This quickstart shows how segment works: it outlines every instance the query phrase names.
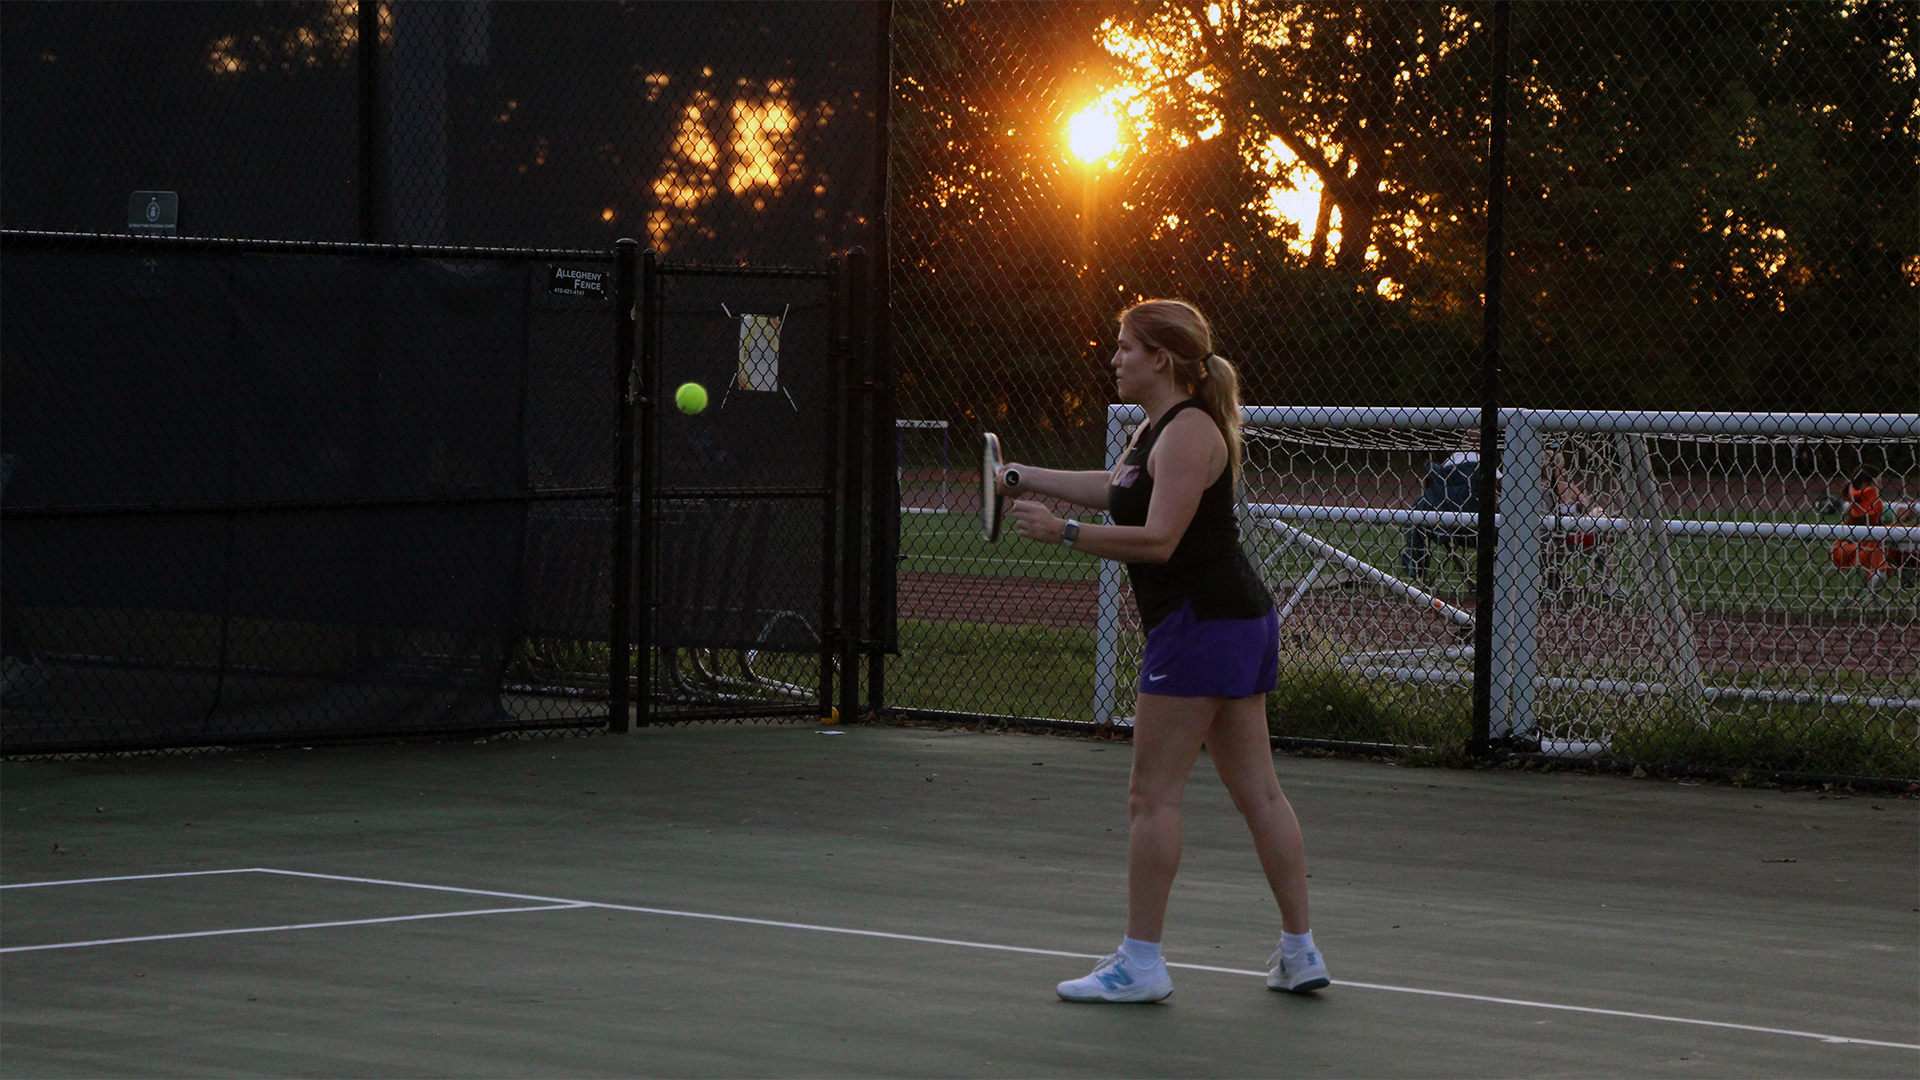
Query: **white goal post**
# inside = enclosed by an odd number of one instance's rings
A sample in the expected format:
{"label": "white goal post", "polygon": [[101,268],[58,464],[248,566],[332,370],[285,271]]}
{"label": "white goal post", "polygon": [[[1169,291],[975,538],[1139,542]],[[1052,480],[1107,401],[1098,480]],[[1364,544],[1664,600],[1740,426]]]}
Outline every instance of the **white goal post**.
{"label": "white goal post", "polygon": [[[1828,545],[1868,543],[1920,553],[1920,524],[1846,525],[1830,514],[1822,522],[1790,493],[1831,478],[1805,479],[1808,447],[1862,456],[1865,448],[1912,471],[1920,439],[1920,414],[1720,413],[1502,409],[1490,734],[1539,737],[1565,725],[1540,715],[1540,693],[1655,699],[1703,717],[1709,703],[1752,702],[1920,710],[1920,685],[1896,663],[1889,678],[1844,671],[1771,672],[1751,624],[1770,629],[1766,614],[1697,618],[1689,597],[1730,596],[1720,607],[1778,610],[1786,633],[1814,602],[1783,601],[1768,575],[1795,582],[1809,579],[1849,604],[1856,578],[1819,565]],[[1248,406],[1242,411],[1250,448],[1240,499],[1243,533],[1274,590],[1284,623],[1313,618],[1311,593],[1333,581],[1369,596],[1369,619],[1349,619],[1332,661],[1364,678],[1441,685],[1471,684],[1473,612],[1386,556],[1391,538],[1421,530],[1473,530],[1478,514],[1410,507],[1421,464],[1460,446],[1460,433],[1479,428],[1478,409]],[[1105,562],[1100,577],[1093,713],[1099,722],[1128,722],[1123,670],[1137,660],[1138,643],[1123,633],[1124,567]],[[1135,406],[1111,406],[1108,414],[1106,464],[1114,468],[1145,412]],[[1633,647],[1610,656],[1602,646],[1566,639],[1582,627],[1611,625],[1633,635]],[[1569,601],[1551,552],[1581,552],[1584,591]],[[1375,627],[1402,627],[1417,616],[1445,634],[1407,642]],[[1743,649],[1741,677],[1724,679],[1700,662]],[[1849,649],[1879,648],[1858,637],[1823,648],[1844,664]],[[1920,587],[1874,595],[1882,608],[1908,594],[1920,614]],[[1899,478],[1920,492],[1920,474]],[[1748,541],[1768,550],[1748,555]]]}
{"label": "white goal post", "polygon": [[[949,422],[944,420],[895,419],[896,433],[894,451],[896,488],[901,492],[900,513],[905,514],[949,514],[950,464]],[[905,466],[909,457],[907,437],[908,432],[933,431],[938,433],[939,444],[937,504],[931,501],[931,491],[921,491],[926,485],[924,481],[915,481],[913,498],[908,498],[908,478]]]}

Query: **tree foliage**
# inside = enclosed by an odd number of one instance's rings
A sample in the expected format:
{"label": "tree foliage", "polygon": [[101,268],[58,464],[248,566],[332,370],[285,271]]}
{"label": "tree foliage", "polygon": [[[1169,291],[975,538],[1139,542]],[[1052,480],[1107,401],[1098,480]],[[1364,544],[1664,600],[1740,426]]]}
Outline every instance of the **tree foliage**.
{"label": "tree foliage", "polygon": [[[1096,424],[1107,386],[1100,365],[1114,310],[1141,295],[1185,295],[1207,309],[1258,401],[1457,404],[1472,398],[1483,278],[1491,4],[1426,2],[1292,3],[1258,0],[1091,5],[991,5],[958,1],[903,4],[897,26],[894,188],[899,334],[912,407],[926,414],[1054,428]],[[1885,0],[1736,4],[1662,1],[1515,5],[1512,42],[1507,353],[1511,402],[1556,407],[1920,409],[1920,278],[1913,5]],[[1057,136],[1071,114],[1092,103],[1121,118],[1122,145],[1111,160],[1085,167],[1069,159]]]}

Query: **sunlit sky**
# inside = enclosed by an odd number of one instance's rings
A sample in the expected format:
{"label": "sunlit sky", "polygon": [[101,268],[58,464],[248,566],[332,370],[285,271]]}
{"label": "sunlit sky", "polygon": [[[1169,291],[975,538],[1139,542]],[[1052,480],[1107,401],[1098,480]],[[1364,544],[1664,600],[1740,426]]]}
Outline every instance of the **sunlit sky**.
{"label": "sunlit sky", "polygon": [[[1265,147],[1257,166],[1273,179],[1264,204],[1277,225],[1292,224],[1295,228],[1288,242],[1290,251],[1302,259],[1310,254],[1321,193],[1320,181],[1310,170],[1296,166],[1297,158],[1276,140]],[[1122,84],[1104,89],[1069,122],[1068,137],[1073,153],[1088,161],[1075,139],[1079,126],[1094,114],[1113,117],[1118,145],[1115,150],[1094,155],[1114,167],[1118,157],[1144,145],[1156,134],[1177,146],[1188,145],[1191,136],[1181,131],[1155,131],[1151,94],[1139,86]],[[1110,20],[1102,29],[1102,44],[1111,55],[1136,68],[1145,83],[1168,72],[1188,71],[1184,81],[1202,94],[1218,89],[1206,70],[1194,66],[1186,52],[1191,45],[1178,39],[1182,36],[1138,34]],[[1220,135],[1225,124],[1216,116],[1191,137],[1206,140]],[[1339,216],[1336,208],[1329,225],[1328,250],[1336,249],[1339,242]],[[1208,16],[1217,23],[1224,15],[1217,6],[1209,9]]]}
{"label": "sunlit sky", "polygon": [[[1063,132],[1068,150],[1082,162],[1114,167],[1130,147],[1138,148],[1151,124],[1145,96],[1131,86],[1107,90],[1070,117]],[[1279,223],[1292,223],[1298,231],[1288,242],[1290,251],[1303,258],[1309,255],[1322,187],[1311,171],[1293,167],[1297,159],[1276,138],[1265,149],[1267,171],[1276,178],[1265,197],[1267,212]],[[1339,213],[1333,210],[1327,247],[1331,250],[1339,244]],[[1200,134],[1202,140],[1217,135],[1222,128],[1217,124]]]}

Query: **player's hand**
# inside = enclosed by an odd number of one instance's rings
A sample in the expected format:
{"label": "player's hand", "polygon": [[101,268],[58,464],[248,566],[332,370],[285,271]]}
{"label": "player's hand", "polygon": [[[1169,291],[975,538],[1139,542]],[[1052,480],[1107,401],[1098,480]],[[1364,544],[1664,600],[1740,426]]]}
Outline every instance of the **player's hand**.
{"label": "player's hand", "polygon": [[1019,534],[1024,538],[1045,543],[1057,544],[1063,539],[1064,521],[1038,502],[1022,500],[1014,503],[1007,509],[1007,514],[1015,521]]}

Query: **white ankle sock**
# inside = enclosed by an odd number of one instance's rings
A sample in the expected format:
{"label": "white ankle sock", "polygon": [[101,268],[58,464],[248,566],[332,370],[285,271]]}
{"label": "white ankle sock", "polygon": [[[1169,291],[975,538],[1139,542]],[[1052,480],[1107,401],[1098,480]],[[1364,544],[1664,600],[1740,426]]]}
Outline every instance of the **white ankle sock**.
{"label": "white ankle sock", "polygon": [[1161,961],[1161,945],[1157,942],[1144,942],[1123,936],[1123,941],[1118,951],[1135,967],[1144,968],[1153,966]]}
{"label": "white ankle sock", "polygon": [[1312,933],[1310,929],[1305,933],[1297,935],[1283,932],[1281,939],[1281,950],[1283,955],[1292,956],[1313,947]]}

